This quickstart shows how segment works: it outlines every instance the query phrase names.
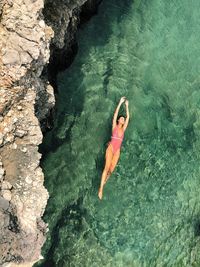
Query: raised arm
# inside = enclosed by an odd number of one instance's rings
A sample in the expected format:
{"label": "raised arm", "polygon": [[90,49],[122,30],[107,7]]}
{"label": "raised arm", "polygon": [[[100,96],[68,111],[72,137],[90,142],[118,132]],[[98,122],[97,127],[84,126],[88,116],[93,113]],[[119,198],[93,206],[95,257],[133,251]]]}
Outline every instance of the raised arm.
{"label": "raised arm", "polygon": [[125,97],[121,97],[121,98],[118,104],[113,117],[112,130],[116,127],[117,122],[117,118],[119,111],[120,108],[122,104],[125,100]]}
{"label": "raised arm", "polygon": [[125,131],[128,125],[129,121],[129,116],[130,118],[129,113],[129,104],[128,100],[125,101],[126,111],[126,117],[125,122],[123,128],[124,132]]}

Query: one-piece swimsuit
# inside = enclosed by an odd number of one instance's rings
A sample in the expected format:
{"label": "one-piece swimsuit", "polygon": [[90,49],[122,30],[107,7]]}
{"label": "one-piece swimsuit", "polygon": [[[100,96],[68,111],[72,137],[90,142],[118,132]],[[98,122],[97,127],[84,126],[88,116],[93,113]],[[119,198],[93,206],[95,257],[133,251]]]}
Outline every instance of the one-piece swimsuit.
{"label": "one-piece swimsuit", "polygon": [[116,126],[113,131],[112,133],[111,140],[109,144],[111,144],[113,149],[113,154],[115,154],[121,147],[122,142],[124,137],[124,131],[122,135],[123,136],[119,136],[118,131],[118,126]]}

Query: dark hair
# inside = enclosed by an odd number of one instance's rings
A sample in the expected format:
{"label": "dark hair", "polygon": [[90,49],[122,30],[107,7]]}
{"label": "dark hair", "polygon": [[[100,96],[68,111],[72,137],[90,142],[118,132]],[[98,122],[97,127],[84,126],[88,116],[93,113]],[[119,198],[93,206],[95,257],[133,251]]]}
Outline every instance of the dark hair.
{"label": "dark hair", "polygon": [[117,124],[118,122],[118,121],[120,117],[124,117],[125,118],[124,114],[121,114],[117,116]]}

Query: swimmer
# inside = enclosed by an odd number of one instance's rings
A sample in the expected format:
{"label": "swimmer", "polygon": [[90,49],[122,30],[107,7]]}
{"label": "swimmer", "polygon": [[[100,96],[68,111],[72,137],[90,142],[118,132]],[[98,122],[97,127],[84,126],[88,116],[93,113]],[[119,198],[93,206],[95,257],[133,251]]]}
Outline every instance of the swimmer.
{"label": "swimmer", "polygon": [[[129,110],[128,105],[129,103],[124,96],[120,100],[113,117],[111,142],[110,141],[106,150],[105,159],[105,166],[102,174],[100,186],[98,193],[99,200],[100,199],[102,199],[103,195],[103,189],[105,184],[117,165],[120,155],[120,150],[122,142],[124,137],[124,133],[128,125],[129,121]],[[118,114],[122,103],[125,103],[126,109],[126,119],[122,116],[118,117]]]}

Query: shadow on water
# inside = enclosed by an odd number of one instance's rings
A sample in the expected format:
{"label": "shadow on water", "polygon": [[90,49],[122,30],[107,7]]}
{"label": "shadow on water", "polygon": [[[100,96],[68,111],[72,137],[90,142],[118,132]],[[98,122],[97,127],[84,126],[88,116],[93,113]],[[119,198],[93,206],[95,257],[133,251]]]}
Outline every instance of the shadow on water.
{"label": "shadow on water", "polygon": [[[68,143],[70,147],[71,137],[71,131],[76,121],[76,118],[79,117],[83,109],[85,94],[85,87],[81,86],[81,90],[74,90],[73,86],[71,88],[64,84],[59,85],[57,76],[58,93],[54,115],[54,127],[48,132],[46,132],[43,142],[40,146],[40,152],[42,155],[41,165],[43,166],[43,161],[45,160],[49,153],[55,152],[64,144]],[[90,30],[94,35],[90,40],[90,45],[83,48],[81,60],[84,62],[88,62],[88,56],[91,48],[98,46],[103,46],[107,43],[109,38],[112,33],[112,26],[113,20],[119,20],[123,19],[123,14],[127,14],[129,7],[133,2],[128,0],[124,1],[116,0],[108,1],[106,0],[101,3],[98,13],[101,14],[102,18],[101,22],[104,26],[98,24],[98,20],[95,16],[91,20],[80,27],[78,35],[78,44],[87,32],[87,27],[91,36]],[[45,258],[41,263],[37,263],[35,266],[47,267],[64,266],[62,262],[56,264],[53,259],[55,251],[60,241],[59,238],[59,231],[64,225],[69,224],[70,219],[73,218],[78,224],[71,230],[75,232],[80,230],[81,224],[81,218],[83,211],[81,210],[82,198],[80,197],[78,201],[74,200],[77,203],[66,203],[66,208],[59,211],[59,215],[56,223],[48,234],[51,238],[52,242],[49,248],[44,246],[43,255],[44,253]],[[85,74],[82,73],[81,67],[80,63],[78,68],[74,66],[73,62],[70,69],[61,74],[62,78],[65,75],[70,77],[70,71],[76,71],[77,83],[77,89],[82,83]],[[111,59],[108,58],[106,63],[107,69],[105,69],[103,86],[105,97],[107,94],[107,87],[109,83],[109,78],[112,76],[113,72],[111,64]],[[104,163],[104,151],[106,146],[106,142],[100,154],[96,160],[96,169],[101,171]],[[53,200],[53,196],[50,196],[46,210],[44,214],[44,221],[48,220],[49,212],[51,215],[51,207],[49,206]],[[58,133],[60,126],[67,122],[67,118],[71,118],[68,122],[68,126],[62,137],[59,137]],[[98,179],[92,179],[92,184],[96,189],[98,185]],[[106,31],[101,31],[101,35],[95,36],[95,33],[100,31],[99,29],[95,30],[92,27],[103,29]],[[108,138],[111,129],[108,127],[105,142]],[[68,263],[70,263],[70,255],[69,259],[65,259]],[[113,12],[112,8],[117,10],[117,12]],[[44,185],[48,188],[46,180]],[[65,108],[62,108],[64,101]],[[78,54],[75,59],[76,62]]]}
{"label": "shadow on water", "polygon": [[[43,160],[50,151],[55,152],[62,144],[66,142],[70,142],[70,134],[74,124],[76,117],[82,112],[85,94],[85,89],[82,85],[81,90],[78,90],[76,95],[73,89],[68,88],[67,91],[63,85],[61,89],[66,90],[65,96],[62,96],[62,92],[58,92],[57,98],[56,102],[54,116],[53,114],[54,125],[53,129],[45,133],[44,139],[42,143],[39,148]],[[78,35],[78,42],[81,42],[81,38],[84,38],[85,31],[90,25],[93,20],[92,26],[97,30],[89,29],[89,34],[91,30],[92,31],[97,32],[99,32],[98,27],[101,29],[107,29],[100,34],[102,35],[95,36],[90,39],[90,46],[84,46],[82,53],[82,62],[87,62],[89,53],[92,47],[103,46],[107,43],[109,38],[112,33],[112,23],[115,19],[120,22],[123,18],[123,14],[127,14],[130,5],[132,5],[132,1],[128,0],[124,1],[114,0],[110,1],[104,1],[100,4],[98,13],[103,13],[104,18],[102,22],[106,26],[99,25],[98,22],[95,23],[96,18],[94,17],[88,22],[85,23],[80,27]],[[73,116],[74,118],[67,130],[64,138],[60,138],[57,136],[57,132],[64,119],[66,115],[66,109],[62,112],[58,112],[59,99],[60,97],[65,97],[65,103],[67,107],[67,116]],[[107,69],[105,70],[103,87],[104,89],[105,95],[107,95],[107,87],[109,83],[109,77],[111,77],[113,73],[111,62],[112,60],[108,58],[106,63]],[[76,70],[76,77],[78,77],[78,84],[81,84],[83,80],[85,74],[82,74],[81,65]],[[117,9],[119,13],[112,12],[112,8]],[[65,71],[63,75],[71,75],[66,72]],[[73,68],[73,62],[70,68]],[[57,80],[56,86],[59,86]]]}
{"label": "shadow on water", "polygon": [[[82,225],[82,218],[86,211],[83,211],[85,210],[81,208],[82,199],[81,198],[76,201],[76,202],[69,205],[61,211],[60,216],[57,221],[56,225],[53,228],[51,234],[51,238],[53,241],[46,255],[46,259],[43,263],[39,265],[37,265],[42,267],[59,266],[63,266],[64,263],[69,265],[70,261],[70,256],[72,255],[69,255],[57,263],[56,264],[53,258],[54,256],[54,252],[60,241],[60,236],[59,238],[61,228],[67,225],[70,225],[71,229],[75,235],[79,233],[81,231]],[[71,237],[66,237],[66,241]]]}
{"label": "shadow on water", "polygon": [[194,232],[195,236],[200,236],[200,217],[199,215],[196,219],[195,221],[194,219]]}

